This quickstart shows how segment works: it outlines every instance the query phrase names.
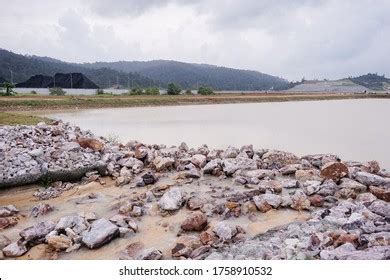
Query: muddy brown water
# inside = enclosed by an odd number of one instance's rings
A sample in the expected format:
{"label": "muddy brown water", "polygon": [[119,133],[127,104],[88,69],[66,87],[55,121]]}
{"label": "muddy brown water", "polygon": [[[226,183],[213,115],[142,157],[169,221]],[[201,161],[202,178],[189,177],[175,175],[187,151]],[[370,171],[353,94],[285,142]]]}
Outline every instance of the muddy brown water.
{"label": "muddy brown water", "polygon": [[383,168],[390,169],[390,155],[388,151],[388,144],[390,140],[390,130],[386,128],[390,118],[390,99],[385,99],[340,100],[243,104],[231,104],[129,108],[117,108],[95,109],[44,114],[49,117],[58,118],[92,131],[97,135],[118,137],[122,141],[136,140],[148,144],[156,144],[177,145],[184,141],[191,147],[197,147],[205,143],[212,148],[226,148],[229,144],[238,147],[248,144],[253,144],[255,148],[264,148],[277,149],[292,152],[300,155],[322,153],[331,153],[339,155],[343,160],[352,160],[361,161],[378,160]]}
{"label": "muddy brown water", "polygon": [[[14,204],[25,217],[21,217],[18,224],[1,232],[13,241],[18,240],[20,231],[41,221],[50,220],[56,221],[65,216],[90,211],[95,212],[99,218],[103,217],[108,218],[118,213],[115,205],[126,200],[133,196],[138,195],[157,186],[174,185],[173,174],[161,178],[156,185],[138,188],[133,185],[120,187],[116,187],[110,179],[106,178],[107,184],[103,186],[95,182],[84,185],[79,185],[70,190],[63,193],[60,197],[44,201],[54,206],[55,210],[46,215],[35,218],[29,216],[31,208],[40,202],[32,194],[41,187],[33,185],[3,190],[0,190],[0,205]],[[191,211],[184,207],[171,215],[163,217],[159,211],[156,200],[145,206],[149,209],[147,214],[138,219],[139,232],[116,239],[101,248],[94,250],[83,248],[70,253],[58,253],[58,259],[117,259],[121,256],[121,252],[131,243],[139,241],[143,242],[146,248],[155,248],[161,250],[166,258],[170,258],[170,251],[174,246],[181,224]],[[275,227],[299,220],[305,220],[309,218],[309,213],[288,210],[273,210],[266,213],[254,212],[255,220],[249,220],[248,215],[242,215],[238,218],[232,217],[225,221],[234,225],[240,225],[247,233],[248,238],[254,236]],[[210,199],[210,192],[212,188],[217,192],[225,195],[246,190],[243,186],[234,185],[231,179],[227,179],[222,182],[216,178],[208,177],[178,186],[189,196],[194,195]],[[51,257],[45,251],[45,245],[40,245],[35,247],[20,259],[45,259]],[[75,204],[76,200],[91,193],[100,194],[98,202],[86,204]],[[209,221],[209,231],[214,225],[222,219],[218,216],[213,216]],[[218,197],[213,199],[213,204],[227,200]],[[199,234],[190,232],[185,234]]]}

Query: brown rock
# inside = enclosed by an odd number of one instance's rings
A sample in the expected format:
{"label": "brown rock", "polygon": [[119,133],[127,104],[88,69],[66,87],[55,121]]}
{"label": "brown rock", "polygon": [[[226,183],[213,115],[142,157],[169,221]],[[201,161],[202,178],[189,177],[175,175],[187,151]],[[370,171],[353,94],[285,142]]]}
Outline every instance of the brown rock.
{"label": "brown rock", "polygon": [[378,162],[376,161],[370,161],[362,165],[362,170],[370,173],[377,174],[380,170],[380,166]]}
{"label": "brown rock", "polygon": [[173,158],[169,157],[156,157],[153,161],[153,166],[155,167],[156,171],[165,171],[173,168],[175,161]]}
{"label": "brown rock", "polygon": [[240,207],[240,204],[236,202],[231,201],[227,201],[225,205],[227,209],[228,208],[230,210],[234,210],[236,208]]}
{"label": "brown rock", "polygon": [[18,219],[15,217],[0,217],[0,229],[4,229],[6,228],[15,226],[18,223]]}
{"label": "brown rock", "polygon": [[104,144],[98,140],[97,139],[89,138],[79,138],[77,141],[77,142],[81,147],[86,149],[87,148],[91,149],[95,151],[100,151],[104,148]]}
{"label": "brown rock", "polygon": [[190,257],[191,253],[196,249],[203,245],[202,244],[198,238],[194,236],[189,236],[183,235],[178,238],[174,247],[172,250],[172,256],[175,257]]}
{"label": "brown rock", "polygon": [[370,186],[369,189],[369,191],[379,199],[383,200],[387,202],[390,202],[390,189],[384,189],[380,187],[372,186]]}
{"label": "brown rock", "polygon": [[218,239],[215,235],[208,232],[206,231],[202,231],[199,236],[200,240],[204,245],[208,245],[212,244],[218,240]]}
{"label": "brown rock", "polygon": [[337,247],[346,243],[350,243],[357,247],[359,238],[357,235],[353,234],[341,234],[336,238],[334,240],[334,246]]}
{"label": "brown rock", "polygon": [[72,246],[72,241],[69,237],[65,236],[49,236],[47,239],[47,243],[53,248],[57,250],[65,250]]}
{"label": "brown rock", "polygon": [[318,195],[311,195],[313,196],[309,196],[308,198],[310,202],[310,204],[316,207],[322,207],[324,204],[324,198],[322,196]]}
{"label": "brown rock", "polygon": [[194,213],[187,217],[183,223],[182,222],[181,228],[186,231],[200,231],[204,229],[207,225],[208,221],[207,220],[207,216],[203,213],[197,212],[199,213]]}
{"label": "brown rock", "polygon": [[327,179],[331,179],[337,182],[342,178],[348,176],[349,173],[348,168],[346,165],[340,162],[327,162],[321,169],[320,176]]}

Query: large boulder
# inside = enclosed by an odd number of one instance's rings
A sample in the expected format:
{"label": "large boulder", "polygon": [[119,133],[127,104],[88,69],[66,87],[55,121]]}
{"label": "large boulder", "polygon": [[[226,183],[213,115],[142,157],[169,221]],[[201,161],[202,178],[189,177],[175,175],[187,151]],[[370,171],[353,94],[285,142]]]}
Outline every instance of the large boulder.
{"label": "large boulder", "polygon": [[123,158],[118,161],[118,164],[123,167],[129,168],[130,169],[135,173],[139,173],[142,169],[144,166],[143,162],[140,160],[133,157],[129,157],[127,158]]}
{"label": "large boulder", "polygon": [[8,257],[12,258],[21,256],[27,252],[28,251],[27,247],[23,244],[23,242],[19,240],[19,241],[11,243],[3,249],[3,252],[6,257]]}
{"label": "large boulder", "polygon": [[72,246],[72,241],[69,237],[62,235],[60,236],[54,235],[52,236],[48,236],[47,239],[47,244],[56,250],[65,250]]}
{"label": "large boulder", "polygon": [[292,199],[291,208],[292,208],[299,211],[309,209],[310,205],[310,201],[307,197],[305,193],[301,190],[297,190],[291,198]]}
{"label": "large boulder", "polygon": [[45,238],[45,236],[55,229],[56,224],[51,221],[44,221],[46,222],[41,222],[31,227],[25,229],[20,232],[19,234],[25,241],[30,242],[36,242],[41,240]]}
{"label": "large boulder", "polygon": [[385,217],[388,218],[390,217],[390,203],[386,202],[382,200],[376,200],[367,208],[374,213]]}
{"label": "large boulder", "polygon": [[165,171],[173,168],[175,161],[172,157],[157,157],[153,160],[153,164],[156,170],[159,171]]}
{"label": "large boulder", "polygon": [[88,227],[84,218],[80,216],[76,215],[72,215],[70,216],[66,216],[61,218],[55,227],[56,230],[61,232],[68,228],[72,229],[76,234],[79,234],[86,230]]}
{"label": "large boulder", "polygon": [[219,159],[211,159],[203,168],[203,173],[206,174],[216,175],[221,172],[222,168],[222,161]]}
{"label": "large boulder", "polygon": [[390,188],[383,188],[372,186],[370,186],[369,189],[369,191],[379,199],[386,201],[386,202],[390,202]]}
{"label": "large boulder", "polygon": [[164,194],[161,198],[158,203],[159,207],[163,210],[176,210],[180,208],[183,204],[184,200],[181,190],[178,188],[173,188],[168,191],[164,193]]}
{"label": "large boulder", "polygon": [[349,173],[348,168],[346,165],[340,162],[329,162],[322,166],[320,174],[323,178],[327,179],[331,179],[337,182],[338,181],[342,178],[348,176]]}
{"label": "large boulder", "polygon": [[279,169],[287,165],[294,164],[298,164],[299,162],[299,158],[295,155],[291,153],[280,151],[267,151],[262,157],[262,167],[268,169]]}
{"label": "large boulder", "polygon": [[92,223],[91,228],[87,231],[83,232],[82,237],[82,243],[90,249],[98,248],[106,244],[119,235],[119,228],[112,223],[106,219],[102,218],[97,220]]}
{"label": "large boulder", "polygon": [[231,146],[227,146],[229,147],[222,153],[221,157],[226,159],[227,158],[236,158],[239,153],[239,150],[236,148]]}
{"label": "large boulder", "polygon": [[199,213],[194,213],[189,215],[184,221],[181,225],[181,228],[186,231],[201,231],[206,227],[208,222],[206,214],[198,212]]}
{"label": "large boulder", "polygon": [[224,221],[218,223],[214,226],[213,231],[219,238],[225,241],[231,240],[237,233],[237,229],[236,227],[231,225]]}
{"label": "large boulder", "polygon": [[184,257],[188,258],[195,249],[199,248],[202,244],[199,239],[199,238],[195,236],[183,235],[177,239],[175,246],[172,249],[172,256],[175,257]]}
{"label": "large boulder", "polygon": [[378,175],[373,174],[366,172],[357,172],[354,177],[355,177],[355,180],[367,186],[379,186],[387,184],[385,183],[390,183],[390,181]]}
{"label": "large boulder", "polygon": [[256,206],[260,211],[265,212],[267,211],[261,211],[263,210],[268,208],[270,208],[266,206],[269,205],[273,208],[277,208],[282,204],[282,200],[283,201],[281,196],[273,194],[270,194],[266,193],[268,194],[263,194],[258,196],[254,196],[253,199],[254,202]]}
{"label": "large boulder", "polygon": [[191,163],[200,168],[202,168],[206,165],[207,159],[206,161],[206,156],[201,154],[196,154],[191,157]]}
{"label": "large boulder", "polygon": [[13,205],[6,205],[8,206],[4,206],[0,207],[0,217],[9,217],[14,215],[18,213],[20,211]]}
{"label": "large boulder", "polygon": [[364,192],[367,190],[367,186],[356,181],[348,178],[345,178],[341,179],[339,187],[341,189],[349,189],[354,191],[355,192]]}

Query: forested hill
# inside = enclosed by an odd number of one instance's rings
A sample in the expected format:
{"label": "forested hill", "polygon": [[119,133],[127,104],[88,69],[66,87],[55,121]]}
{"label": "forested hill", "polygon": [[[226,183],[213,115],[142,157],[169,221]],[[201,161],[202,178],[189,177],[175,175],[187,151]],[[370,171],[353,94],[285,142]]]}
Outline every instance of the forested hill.
{"label": "forested hill", "polygon": [[16,54],[0,48],[0,76],[6,80],[11,81],[11,74],[13,77],[13,82],[16,83],[24,82],[34,75],[43,75],[52,76],[57,73],[65,73],[78,72],[83,74],[101,88],[107,88],[117,83],[117,81],[122,85],[126,87],[131,84],[145,87],[152,85],[158,85],[158,82],[152,80],[137,73],[131,73],[119,71],[108,68],[88,68],[78,64],[73,64],[46,57],[30,56]]}
{"label": "forested hill", "polygon": [[289,86],[288,82],[284,79],[255,71],[241,70],[204,64],[185,63],[181,62],[166,60],[155,60],[146,62],[134,61],[104,62],[89,63],[81,65],[94,69],[104,67],[127,72],[136,72],[142,75],[161,82],[164,86],[171,82],[177,83],[184,88],[194,89],[202,85],[211,87],[217,90],[257,90],[284,89]]}
{"label": "forested hill", "polygon": [[389,90],[390,88],[390,79],[387,78],[383,75],[379,76],[381,75],[370,73],[368,73],[368,74],[352,78],[348,78],[355,83],[365,87],[372,90],[380,90],[378,91],[385,90]]}

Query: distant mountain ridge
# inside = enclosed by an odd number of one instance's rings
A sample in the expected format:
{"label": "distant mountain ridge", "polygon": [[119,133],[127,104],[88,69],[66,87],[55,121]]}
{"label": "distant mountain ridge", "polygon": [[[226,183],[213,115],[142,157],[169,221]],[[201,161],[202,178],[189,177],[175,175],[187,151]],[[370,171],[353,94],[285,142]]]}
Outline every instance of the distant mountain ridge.
{"label": "distant mountain ridge", "polygon": [[305,81],[297,83],[290,83],[285,79],[255,71],[236,69],[206,64],[187,63],[169,60],[135,61],[102,62],[88,63],[68,63],[54,58],[31,55],[20,55],[0,48],[0,77],[4,80],[16,83],[25,82],[33,76],[40,75],[53,77],[56,73],[80,73],[84,75],[100,88],[107,88],[117,85],[123,88],[156,86],[166,88],[167,84],[173,82],[178,84],[184,89],[196,89],[201,86],[211,86],[214,90],[239,91],[280,90],[315,92],[353,92],[376,91],[390,91],[390,79],[379,75],[370,73],[360,76],[331,81],[326,80]]}
{"label": "distant mountain ridge", "polygon": [[101,88],[108,88],[115,84],[127,87],[142,86],[140,87],[153,86],[166,87],[168,83],[174,82],[178,84],[184,89],[196,89],[200,86],[209,86],[216,90],[259,90],[282,89],[288,88],[289,84],[287,80],[255,71],[243,70],[204,64],[196,64],[165,60],[157,60],[145,62],[136,61],[132,62],[123,61],[117,62],[76,63],[69,63],[53,58],[47,57],[19,55],[6,50],[0,49],[0,76],[11,80],[11,70],[14,83],[19,83],[27,81],[31,77],[35,75],[53,76],[56,73],[67,73],[78,72],[83,74],[89,79]]}
{"label": "distant mountain ridge", "polygon": [[33,76],[38,75],[53,76],[57,73],[81,73],[101,88],[107,88],[117,83],[125,85],[133,84],[145,87],[152,85],[158,85],[158,82],[146,77],[142,76],[137,73],[127,73],[107,68],[101,68],[91,69],[78,64],[63,62],[59,60],[47,57],[32,56],[20,55],[0,48],[0,76],[10,81],[12,77],[14,83],[18,83],[25,82]]}
{"label": "distant mountain ridge", "polygon": [[194,89],[200,86],[209,86],[216,90],[259,90],[284,89],[288,88],[289,84],[287,80],[277,77],[251,70],[243,70],[204,64],[187,63],[169,60],[154,60],[150,61],[128,61],[84,63],[80,65],[93,69],[104,67],[110,68],[118,71],[131,72],[136,72],[142,75],[161,82],[164,86],[171,82],[177,83],[184,88]]}

